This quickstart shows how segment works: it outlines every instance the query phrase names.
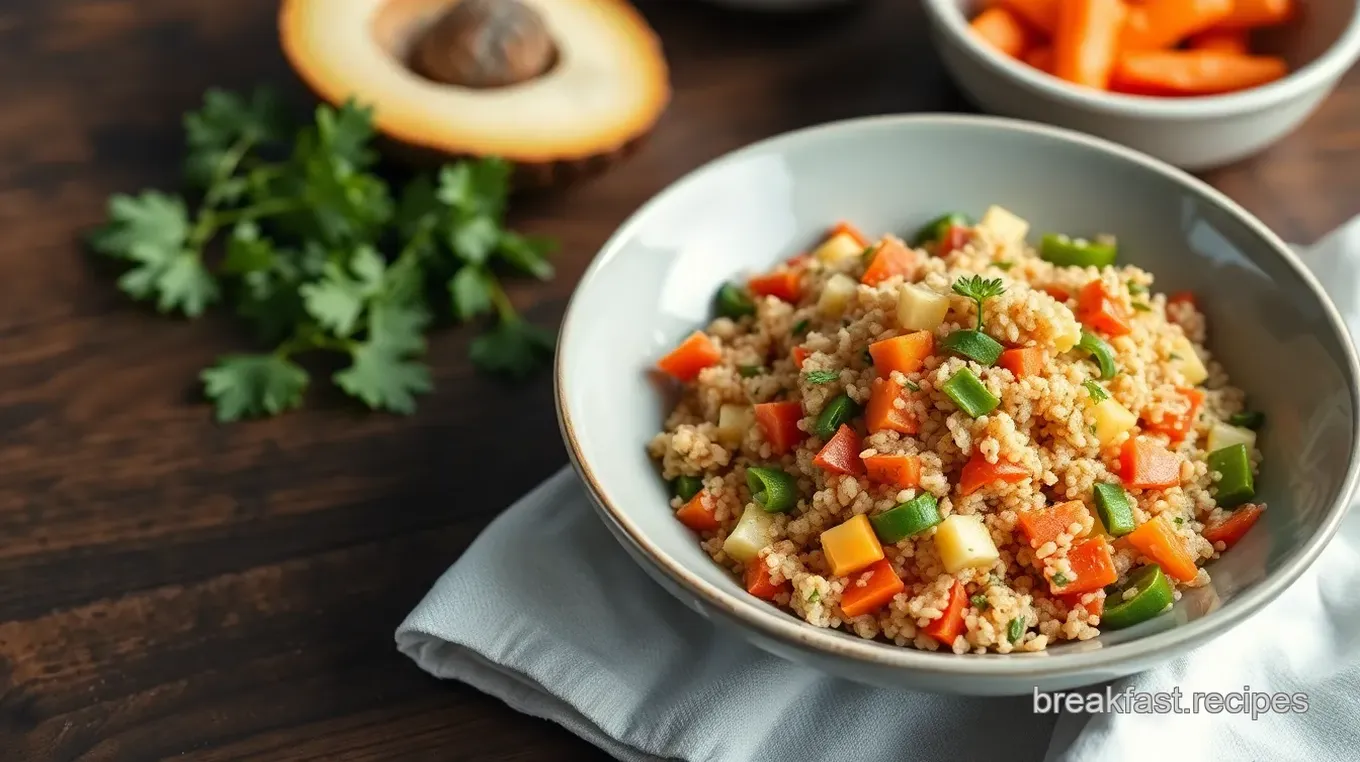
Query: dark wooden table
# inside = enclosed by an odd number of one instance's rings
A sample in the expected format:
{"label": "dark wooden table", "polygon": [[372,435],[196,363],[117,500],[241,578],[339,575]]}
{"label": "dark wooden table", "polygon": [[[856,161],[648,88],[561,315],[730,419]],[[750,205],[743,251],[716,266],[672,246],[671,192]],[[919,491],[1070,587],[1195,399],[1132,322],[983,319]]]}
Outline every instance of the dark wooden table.
{"label": "dark wooden table", "polygon": [[[82,254],[76,238],[98,220],[110,192],[176,184],[180,118],[206,87],[282,83],[299,104],[307,99],[277,51],[273,0],[12,0],[0,10],[0,760],[484,760],[601,758],[601,754],[554,725],[522,716],[467,687],[439,683],[420,672],[393,648],[392,630],[433,581],[505,505],[564,463],[546,375],[525,387],[507,388],[470,372],[466,329],[440,334],[431,346],[437,389],[411,418],[368,415],[325,405],[267,422],[218,427],[195,395],[196,370],[242,339],[223,318],[177,324],[131,306]],[[729,14],[685,0],[641,2],[665,40],[673,66],[675,101],[644,151],[605,178],[520,207],[517,220],[526,230],[560,237],[564,246],[555,283],[520,287],[512,296],[536,322],[556,324],[575,281],[611,230],[648,197],[697,164],[761,137],[822,121],[884,112],[967,110],[928,45],[915,2],[874,0],[853,11],[793,19]],[[1360,76],[1355,75],[1302,130],[1258,158],[1208,176],[1291,241],[1310,241],[1360,210]]]}

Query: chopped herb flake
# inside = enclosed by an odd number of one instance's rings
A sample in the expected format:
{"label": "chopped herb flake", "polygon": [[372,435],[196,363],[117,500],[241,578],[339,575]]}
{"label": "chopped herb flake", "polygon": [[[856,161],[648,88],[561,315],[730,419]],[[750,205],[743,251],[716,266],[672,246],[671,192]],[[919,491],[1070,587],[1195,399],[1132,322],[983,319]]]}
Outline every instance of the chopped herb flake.
{"label": "chopped herb flake", "polygon": [[766,371],[762,366],[756,365],[743,365],[738,368],[739,375],[744,378],[749,378],[761,375]]}
{"label": "chopped herb flake", "polygon": [[814,589],[805,597],[808,602],[816,602],[820,600],[820,592]]}
{"label": "chopped herb flake", "polygon": [[970,599],[973,606],[980,611],[986,610],[990,604],[986,597],[982,594],[975,594]]}
{"label": "chopped herb flake", "polygon": [[873,365],[874,361],[872,355],[867,348],[862,351],[862,357],[864,361],[867,365]]}
{"label": "chopped herb flake", "polygon": [[1086,380],[1082,385],[1087,391],[1091,398],[1098,403],[1106,400],[1111,397],[1106,390],[1093,380]]}
{"label": "chopped herb flake", "polygon": [[833,382],[839,380],[839,373],[835,371],[825,370],[815,370],[804,373],[804,378],[809,384],[820,385]]}
{"label": "chopped herb flake", "polygon": [[1130,295],[1136,296],[1145,294],[1149,291],[1146,287],[1138,283],[1132,282],[1128,282],[1127,288]]}
{"label": "chopped herb flake", "polygon": [[1183,525],[1184,521],[1184,517],[1175,517],[1174,519],[1174,523],[1178,526]]}
{"label": "chopped herb flake", "polygon": [[1057,572],[1052,576],[1051,581],[1056,585],[1060,587],[1068,585],[1071,580],[1062,572]]}
{"label": "chopped herb flake", "polygon": [[984,279],[980,276],[975,275],[970,278],[961,277],[954,283],[952,288],[954,292],[975,302],[977,306],[978,314],[977,331],[981,332],[983,325],[983,304],[986,300],[997,296],[1005,292],[1005,287],[1001,279]]}
{"label": "chopped herb flake", "polygon": [[1023,619],[1017,617],[1012,619],[1009,623],[1007,631],[1007,635],[1009,642],[1013,644],[1020,640],[1024,633],[1025,627]]}
{"label": "chopped herb flake", "polygon": [[905,384],[907,389],[913,392],[920,392],[920,386],[913,381],[907,380]]}
{"label": "chopped herb flake", "polygon": [[792,328],[792,334],[796,336],[800,336],[807,332],[809,325],[809,319],[803,319],[796,322]]}
{"label": "chopped herb flake", "polygon": [[1173,352],[1168,355],[1168,359],[1175,361],[1181,360],[1183,358],[1178,354]]}
{"label": "chopped herb flake", "polygon": [[994,263],[993,262],[993,266],[1004,271],[1008,271],[1014,266],[1015,262],[1005,261],[998,261]]}
{"label": "chopped herb flake", "polygon": [[1143,312],[1148,312],[1153,311],[1151,307],[1145,303],[1137,301],[1132,302],[1132,306],[1135,310]]}

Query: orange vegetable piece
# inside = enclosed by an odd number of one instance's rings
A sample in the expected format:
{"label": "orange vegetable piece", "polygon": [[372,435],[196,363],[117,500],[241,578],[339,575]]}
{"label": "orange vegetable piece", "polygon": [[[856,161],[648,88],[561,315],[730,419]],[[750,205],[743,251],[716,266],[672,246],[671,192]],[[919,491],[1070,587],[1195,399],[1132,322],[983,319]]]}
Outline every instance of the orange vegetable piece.
{"label": "orange vegetable piece", "polygon": [[1193,558],[1186,549],[1184,542],[1164,516],[1157,516],[1137,528],[1124,538],[1143,555],[1159,565],[1165,573],[1180,582],[1189,582],[1197,576],[1198,570]]}
{"label": "orange vegetable piece", "polygon": [[998,5],[1008,9],[1021,18],[1032,27],[1048,35],[1052,35],[1056,28],[1061,0],[998,0]]}
{"label": "orange vegetable piece", "polygon": [[748,282],[748,287],[754,295],[763,296],[772,296],[790,303],[796,303],[801,293],[801,279],[798,271],[791,269],[783,269],[752,277]]}
{"label": "orange vegetable piece", "polygon": [[1048,542],[1056,542],[1059,535],[1067,534],[1072,524],[1085,525],[1090,519],[1090,512],[1080,500],[1073,500],[1053,505],[1046,506],[1038,509],[1019,511],[1017,515],[1020,526],[1029,541],[1032,548],[1037,548]]}
{"label": "orange vegetable piece", "polygon": [[1233,13],[1234,0],[1146,0],[1143,4],[1130,8],[1120,40],[1121,49],[1125,51],[1162,49],[1172,47],[1190,35],[1210,29]]}
{"label": "orange vegetable piece", "polygon": [[947,647],[952,646],[954,641],[961,632],[964,624],[963,613],[967,603],[967,598],[965,588],[959,581],[955,580],[950,591],[946,607],[941,617],[933,621],[923,629],[924,633]]}
{"label": "orange vegetable piece", "polygon": [[1200,411],[1205,399],[1205,394],[1198,389],[1183,387],[1178,387],[1177,392],[1186,400],[1186,410],[1176,414],[1166,413],[1156,424],[1145,420],[1144,425],[1145,430],[1166,434],[1173,446],[1182,442],[1197,422]]}
{"label": "orange vegetable piece", "polygon": [[937,245],[936,255],[944,256],[965,246],[972,239],[972,232],[970,228],[958,225],[950,225]]}
{"label": "orange vegetable piece", "polygon": [[708,336],[700,331],[695,331],[689,336],[675,349],[658,361],[658,368],[682,382],[688,382],[694,380],[702,369],[715,365],[721,360],[721,352]]}
{"label": "orange vegetable piece", "polygon": [[791,353],[792,359],[797,368],[801,369],[807,358],[811,355],[812,352],[801,346],[795,346]]}
{"label": "orange vegetable piece", "polygon": [[1120,302],[1109,292],[1103,281],[1098,279],[1090,282],[1079,292],[1077,315],[1078,320],[1094,330],[1109,336],[1121,336],[1131,332],[1130,318]]}
{"label": "orange vegetable piece", "polygon": [[1167,300],[1167,304],[1187,303],[1193,307],[1198,308],[1196,296],[1192,291],[1180,291],[1170,295]]}
{"label": "orange vegetable piece", "polygon": [[1157,444],[1140,438],[1126,440],[1121,449],[1120,458],[1120,476],[1125,486],[1132,488],[1166,488],[1179,485],[1181,457]]}
{"label": "orange vegetable piece", "polygon": [[1103,535],[1097,535],[1075,543],[1068,551],[1067,560],[1076,578],[1063,585],[1056,585],[1050,575],[1050,592],[1069,594],[1090,592],[1101,588],[1118,580],[1118,573],[1113,562],[1111,547]]}
{"label": "orange vegetable piece", "polygon": [[1004,7],[994,6],[985,10],[973,19],[970,25],[972,31],[984,41],[1005,55],[1019,59],[1030,46],[1030,34],[1019,17]]}
{"label": "orange vegetable piece", "polygon": [[1120,58],[1114,72],[1111,87],[1116,91],[1134,94],[1161,96],[1192,96],[1217,94],[1247,89],[1269,83],[1286,75],[1289,67],[1282,58],[1270,56],[1248,56],[1202,50],[1176,51],[1131,51]]}
{"label": "orange vegetable piece", "polygon": [[785,263],[789,268],[798,269],[802,268],[811,258],[810,254],[804,252],[793,256],[786,260]]}
{"label": "orange vegetable piece", "polygon": [[1293,0],[1234,0],[1233,12],[1222,22],[1222,26],[1230,28],[1252,28],[1279,25],[1291,19],[1296,11],[1297,3]]}
{"label": "orange vegetable piece", "polygon": [[868,478],[874,482],[904,488],[911,488],[919,485],[920,477],[920,462],[918,457],[913,455],[899,455],[880,454],[863,458]]}
{"label": "orange vegetable piece", "polygon": [[1039,347],[1026,347],[1024,348],[1009,349],[1002,352],[999,358],[999,364],[1018,378],[1036,376],[1042,373],[1045,357],[1044,351]]}
{"label": "orange vegetable piece", "polygon": [[1054,55],[1052,46],[1046,45],[1032,47],[1023,57],[1023,60],[1032,67],[1047,73],[1051,73],[1053,65]]}
{"label": "orange vegetable piece", "polygon": [[1070,292],[1063,288],[1058,286],[1046,286],[1041,289],[1059,302],[1065,302],[1071,298]]}
{"label": "orange vegetable piece", "polygon": [[839,221],[829,232],[827,238],[831,238],[842,233],[846,234],[862,247],[867,247],[869,242],[867,238],[856,227],[845,221]]}
{"label": "orange vegetable piece", "polygon": [[788,589],[789,585],[787,581],[777,585],[771,582],[769,571],[761,557],[750,559],[745,568],[744,579],[745,586],[748,593],[763,600],[773,600],[779,592]]}
{"label": "orange vegetable piece", "polygon": [[1102,597],[1096,596],[1094,600],[1086,603],[1082,603],[1082,598],[1086,593],[1076,593],[1074,594],[1062,594],[1054,596],[1062,601],[1071,609],[1081,606],[1085,608],[1088,614],[1093,614],[1097,616],[1102,616],[1105,599]]}
{"label": "orange vegetable piece", "polygon": [[879,243],[860,281],[865,285],[874,286],[894,276],[901,276],[907,280],[913,279],[919,269],[918,254],[896,238],[888,237]]}
{"label": "orange vegetable piece", "polygon": [[716,518],[712,498],[706,490],[701,490],[692,497],[686,504],[676,511],[676,518],[686,526],[697,532],[715,531],[721,525]]}
{"label": "orange vegetable piece", "polygon": [[1215,28],[1192,36],[1188,41],[1188,48],[1192,50],[1208,50],[1243,55],[1250,54],[1249,32],[1244,29],[1231,29]]}
{"label": "orange vegetable piece", "polygon": [[934,335],[929,331],[918,331],[912,333],[875,342],[868,347],[878,374],[883,377],[888,377],[893,370],[909,375],[919,370],[927,359],[934,353]]}
{"label": "orange vegetable piece", "polygon": [[[848,617],[857,617],[871,612],[888,604],[894,596],[905,589],[905,585],[895,572],[887,559],[882,559],[872,564],[863,571],[849,576],[846,588],[842,594],[841,605],[842,612]],[[859,581],[864,579],[864,584],[860,586]]]}
{"label": "orange vegetable piece", "polygon": [[996,464],[988,462],[979,450],[975,450],[972,456],[962,469],[958,485],[961,495],[968,495],[998,480],[1007,483],[1016,483],[1030,477],[1030,472],[1023,466],[1001,459]]}
{"label": "orange vegetable piece", "polygon": [[837,431],[814,458],[814,464],[826,471],[834,473],[859,475],[864,473],[865,468],[859,454],[863,449],[861,439],[857,433],[847,425],[842,424]]}
{"label": "orange vegetable piece", "polygon": [[1264,512],[1264,508],[1256,504],[1244,504],[1236,509],[1226,518],[1206,526],[1202,533],[1203,537],[1211,543],[1223,542],[1226,550],[1236,544],[1254,525]]}
{"label": "orange vegetable piece", "polygon": [[1119,40],[1126,14],[1126,7],[1121,0],[1064,0],[1060,5],[1053,41],[1054,55],[1053,74],[1074,83],[1099,89],[1107,89],[1117,56]]}
{"label": "orange vegetable piece", "polygon": [[870,398],[866,408],[866,427],[871,434],[887,429],[907,434],[916,434],[919,429],[918,423],[909,413],[894,406],[893,401],[900,396],[903,388],[889,378],[879,377],[872,381]]}
{"label": "orange vegetable piece", "polygon": [[754,407],[754,415],[757,423],[761,428],[765,438],[778,454],[787,453],[805,438],[805,434],[797,425],[803,416],[801,403],[793,401],[783,401],[757,404]]}

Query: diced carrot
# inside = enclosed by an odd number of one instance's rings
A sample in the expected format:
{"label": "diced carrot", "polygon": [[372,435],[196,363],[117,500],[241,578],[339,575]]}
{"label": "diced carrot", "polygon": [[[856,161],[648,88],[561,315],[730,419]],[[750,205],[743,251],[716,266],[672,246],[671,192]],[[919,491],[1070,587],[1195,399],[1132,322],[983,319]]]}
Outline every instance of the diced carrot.
{"label": "diced carrot", "polygon": [[1103,613],[1105,599],[1098,595],[1092,596],[1093,600],[1084,603],[1082,599],[1087,593],[1076,593],[1074,594],[1060,594],[1055,597],[1062,601],[1067,605],[1069,609],[1074,609],[1079,606],[1084,607],[1088,614],[1092,614],[1100,617]]}
{"label": "diced carrot", "polygon": [[1067,302],[1071,297],[1070,292],[1064,288],[1050,285],[1042,288],[1043,291],[1059,302]]}
{"label": "diced carrot", "polygon": [[864,473],[864,464],[859,455],[863,448],[860,436],[849,426],[842,424],[834,435],[822,448],[814,458],[814,464],[826,471],[834,473],[859,475]]}
{"label": "diced carrot", "polygon": [[1068,594],[1083,593],[1099,589],[1116,581],[1119,576],[1113,562],[1111,547],[1103,535],[1096,535],[1073,544],[1067,554],[1067,561],[1075,577],[1060,585],[1053,580],[1054,575],[1049,575],[1050,587],[1051,592]]}
{"label": "diced carrot", "polygon": [[1056,542],[1060,535],[1072,533],[1071,528],[1074,524],[1084,526],[1091,520],[1090,512],[1080,500],[1073,500],[1032,510],[1017,511],[1018,521],[1032,548],[1037,548],[1049,542]]}
{"label": "diced carrot", "polygon": [[806,437],[804,432],[798,428],[798,422],[804,417],[801,403],[793,401],[754,404],[754,416],[766,439],[777,454],[784,454],[791,450]]}
{"label": "diced carrot", "polygon": [[1184,398],[1185,408],[1179,412],[1174,413],[1166,412],[1158,422],[1143,421],[1145,430],[1166,434],[1173,446],[1181,443],[1194,427],[1205,399],[1205,394],[1198,389],[1186,387],[1178,387],[1177,392]]}
{"label": "diced carrot", "polygon": [[753,294],[760,296],[772,296],[790,303],[796,303],[801,293],[801,278],[798,271],[791,269],[782,269],[753,277],[748,282],[748,287]]}
{"label": "diced carrot", "polygon": [[771,582],[769,570],[761,557],[750,559],[746,566],[744,577],[745,586],[748,593],[763,600],[773,600],[778,593],[789,588],[787,581],[777,585]]}
{"label": "diced carrot", "polygon": [[913,279],[919,269],[920,262],[917,253],[895,237],[886,237],[878,244],[860,281],[866,285],[875,286],[894,276],[900,276],[907,280]]}
{"label": "diced carrot", "polygon": [[875,342],[868,347],[878,375],[886,378],[893,370],[909,375],[919,370],[927,359],[934,353],[934,335],[929,331],[919,331]]}
{"label": "diced carrot", "polygon": [[1244,29],[1230,29],[1216,28],[1202,32],[1191,37],[1188,41],[1188,48],[1192,50],[1208,50],[1243,55],[1250,54],[1250,45],[1249,32]]}
{"label": "diced carrot", "polygon": [[1031,48],[1024,56],[1023,60],[1032,67],[1047,73],[1051,73],[1053,64],[1053,48],[1049,45],[1042,45]]}
{"label": "diced carrot", "polygon": [[972,32],[1003,54],[1015,58],[1020,58],[1030,46],[1030,34],[1019,17],[1004,7],[994,6],[985,10],[973,19],[970,25]]}
{"label": "diced carrot", "polygon": [[801,269],[805,264],[811,260],[811,255],[805,252],[793,256],[786,260],[785,264],[790,268],[795,269]]}
{"label": "diced carrot", "polygon": [[1025,347],[1006,350],[1002,352],[999,358],[999,364],[1004,368],[1011,371],[1013,375],[1019,378],[1039,375],[1042,371],[1045,357],[1044,352],[1040,347]]}
{"label": "diced carrot", "polygon": [[888,604],[897,594],[905,589],[905,585],[895,572],[887,558],[874,563],[861,572],[851,575],[841,598],[841,609],[846,616],[851,618],[867,614]]}
{"label": "diced carrot", "polygon": [[1193,307],[1197,307],[1197,300],[1193,291],[1181,291],[1171,294],[1167,299],[1167,305],[1173,304],[1186,303]]}
{"label": "diced carrot", "polygon": [[702,331],[695,331],[689,336],[675,349],[658,361],[658,368],[677,379],[686,382],[694,380],[702,369],[715,365],[721,360],[721,353],[717,346]]}
{"label": "diced carrot", "polygon": [[1080,322],[1101,333],[1111,336],[1120,336],[1128,334],[1132,330],[1129,317],[1122,305],[1108,290],[1103,281],[1098,279],[1090,282],[1079,292],[1077,317]]}
{"label": "diced carrot", "polygon": [[1210,29],[1233,13],[1234,0],[1147,0],[1143,4],[1130,8],[1120,40],[1121,51],[1152,50],[1172,47],[1190,35]]}
{"label": "diced carrot", "polygon": [[1257,521],[1264,512],[1264,508],[1256,504],[1245,504],[1235,509],[1227,518],[1206,526],[1202,533],[1203,537],[1211,543],[1223,542],[1226,550],[1236,544]]}
{"label": "diced carrot", "polygon": [[898,409],[893,403],[901,394],[903,387],[892,381],[890,377],[878,377],[872,381],[870,398],[866,408],[866,427],[871,434],[887,429],[907,434],[915,434],[920,430],[914,417],[904,410]]}
{"label": "diced carrot", "polygon": [[1197,576],[1198,572],[1194,559],[1186,549],[1184,541],[1176,532],[1164,515],[1159,515],[1141,525],[1125,537],[1140,553],[1160,566],[1165,573],[1180,582],[1189,582]]}
{"label": "diced carrot", "polygon": [[1062,0],[998,0],[999,5],[1008,9],[1022,18],[1032,27],[1050,36],[1056,28],[1059,9]]}
{"label": "diced carrot", "polygon": [[1138,437],[1126,441],[1121,448],[1120,459],[1120,476],[1126,487],[1149,489],[1174,487],[1180,484],[1180,456],[1150,441]]}
{"label": "diced carrot", "polygon": [[949,225],[940,241],[938,242],[936,252],[937,256],[944,256],[956,250],[963,248],[972,238],[972,232],[970,228],[958,225]]}
{"label": "diced carrot", "polygon": [[843,233],[854,239],[857,244],[863,248],[868,246],[868,239],[856,227],[845,221],[840,221],[831,229],[827,236],[828,239]]}
{"label": "diced carrot", "polygon": [[958,485],[961,495],[968,495],[997,481],[1008,483],[1016,483],[1030,477],[1030,472],[1025,467],[1003,459],[995,463],[988,462],[980,450],[976,450],[962,469]]}
{"label": "diced carrot", "polygon": [[905,489],[918,486],[920,478],[920,461],[916,455],[905,455],[877,454],[863,459],[869,481]]}
{"label": "diced carrot", "polygon": [[801,369],[807,358],[811,355],[811,351],[801,346],[795,346],[791,353],[792,359],[797,368]]}
{"label": "diced carrot", "polygon": [[1060,5],[1053,41],[1054,53],[1053,74],[1074,83],[1099,89],[1107,89],[1117,56],[1119,39],[1126,15],[1126,7],[1121,0],[1065,0]]}
{"label": "diced carrot", "polygon": [[676,516],[679,521],[696,532],[703,532],[716,530],[721,525],[716,518],[712,498],[706,490],[701,490],[692,497],[686,504],[676,511]]}
{"label": "diced carrot", "polygon": [[1221,26],[1232,28],[1252,28],[1279,25],[1291,19],[1295,12],[1297,4],[1294,0],[1235,0],[1232,14],[1223,21]]}
{"label": "diced carrot", "polygon": [[1161,96],[1190,96],[1218,94],[1252,88],[1279,79],[1287,74],[1288,66],[1282,58],[1270,56],[1248,56],[1203,50],[1175,51],[1132,51],[1121,56],[1114,72],[1111,87],[1116,91],[1134,94]]}
{"label": "diced carrot", "polygon": [[951,646],[964,627],[964,612],[967,602],[965,587],[959,581],[955,580],[949,594],[947,603],[941,617],[933,621],[923,629],[924,633],[947,647]]}

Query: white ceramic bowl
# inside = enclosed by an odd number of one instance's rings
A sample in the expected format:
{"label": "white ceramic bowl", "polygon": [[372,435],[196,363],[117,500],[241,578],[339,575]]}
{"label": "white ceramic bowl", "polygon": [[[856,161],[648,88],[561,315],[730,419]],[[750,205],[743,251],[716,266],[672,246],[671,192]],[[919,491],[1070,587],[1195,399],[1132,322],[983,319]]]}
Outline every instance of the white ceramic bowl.
{"label": "white ceramic bowl", "polygon": [[935,44],[953,78],[971,100],[988,112],[1059,125],[1105,137],[1187,169],[1200,170],[1223,165],[1258,152],[1297,128],[1321,103],[1360,54],[1360,4],[1353,0],[1304,0],[1300,17],[1281,29],[1261,34],[1259,40],[1262,52],[1282,54],[1291,65],[1291,75],[1273,83],[1242,92],[1199,98],[1158,98],[1108,93],[1072,85],[999,53],[969,32],[968,19],[984,4],[978,0],[923,0]]}
{"label": "white ceramic bowl", "polygon": [[[1357,481],[1357,363],[1338,316],[1314,280],[1282,242],[1233,202],[1190,176],[1114,144],[1065,130],[989,117],[923,115],[862,119],[796,132],[751,146],[698,169],[645,205],[610,239],[582,278],[563,320],[555,368],[558,413],[570,456],[606,524],[647,573],[696,611],[770,651],[848,678],[898,687],[979,694],[999,694],[1058,689],[1118,677],[1176,656],[1240,622],[1295,580],[1334,532]],[[1194,289],[1210,324],[1212,350],[1269,421],[1260,439],[1265,459],[1260,495],[1269,505],[1261,524],[1211,568],[1212,585],[1187,592],[1170,613],[1129,629],[1031,654],[956,655],[898,647],[812,626],[751,596],[700,549],[697,538],[671,514],[668,488],[644,450],[674,401],[649,373],[657,359],[710,317],[715,288],[739,274],[762,270],[817,241],[831,222],[844,218],[871,232],[908,232],[944,210],[979,211],[994,202],[1032,221],[1035,231],[1112,232],[1120,237],[1121,257],[1156,274],[1158,290]]]}

